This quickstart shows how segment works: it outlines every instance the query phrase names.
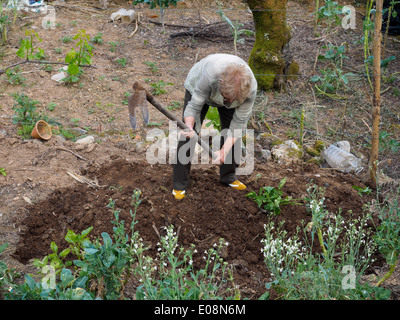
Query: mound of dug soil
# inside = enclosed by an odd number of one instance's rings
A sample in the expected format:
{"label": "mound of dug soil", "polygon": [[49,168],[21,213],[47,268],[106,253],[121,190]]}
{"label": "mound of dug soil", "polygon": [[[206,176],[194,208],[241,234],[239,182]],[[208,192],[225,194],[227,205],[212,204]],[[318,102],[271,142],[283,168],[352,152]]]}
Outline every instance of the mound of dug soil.
{"label": "mound of dug soil", "polygon": [[[365,187],[355,176],[320,169],[312,165],[304,165],[278,166],[274,163],[257,163],[254,173],[241,179],[249,187],[244,191],[236,191],[219,183],[217,166],[200,167],[192,166],[192,185],[183,201],[176,201],[171,194],[172,182],[172,167],[167,165],[150,165],[145,162],[130,162],[120,159],[116,159],[101,166],[89,166],[81,174],[91,179],[97,179],[101,188],[94,188],[77,182],[74,187],[56,190],[44,201],[27,207],[29,213],[20,226],[23,231],[19,245],[15,253],[15,258],[26,265],[31,258],[41,258],[49,253],[50,244],[53,240],[60,248],[68,246],[64,239],[67,229],[79,232],[93,225],[92,236],[96,236],[104,232],[112,233],[112,221],[114,217],[111,209],[106,206],[111,198],[115,201],[117,209],[121,209],[120,216],[129,227],[130,222],[131,196],[135,189],[140,189],[142,193],[142,201],[136,216],[138,222],[136,228],[147,243],[153,248],[159,240],[156,230],[162,235],[163,226],[174,225],[175,230],[179,230],[179,244],[186,247],[193,243],[199,252],[209,249],[220,237],[229,243],[223,257],[233,269],[233,277],[241,292],[243,298],[257,299],[265,290],[265,283],[270,280],[262,258],[260,241],[264,235],[264,226],[271,216],[260,211],[255,202],[245,196],[251,190],[259,191],[260,187],[267,186],[277,187],[279,182],[284,177],[288,178],[283,190],[284,194],[300,199],[306,195],[306,187],[311,182],[326,188],[325,206],[335,214],[341,207],[343,217],[350,210],[356,215],[361,214],[364,203],[370,200],[366,197],[360,197],[352,186]],[[290,235],[303,220],[307,222],[311,219],[304,206],[294,205],[283,206],[280,215],[272,218],[276,220],[286,220],[285,227]]]}

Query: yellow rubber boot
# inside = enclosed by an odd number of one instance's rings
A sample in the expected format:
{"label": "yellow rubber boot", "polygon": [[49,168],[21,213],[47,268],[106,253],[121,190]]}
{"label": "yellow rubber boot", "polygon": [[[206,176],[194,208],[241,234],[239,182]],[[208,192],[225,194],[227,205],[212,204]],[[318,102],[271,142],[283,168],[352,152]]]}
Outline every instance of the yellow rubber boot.
{"label": "yellow rubber boot", "polygon": [[228,185],[231,187],[237,190],[242,190],[246,189],[246,185],[245,185],[241,182],[237,180],[236,181]]}
{"label": "yellow rubber boot", "polygon": [[184,198],[185,196],[185,190],[181,191],[173,189],[172,194],[174,195],[175,199],[180,200]]}

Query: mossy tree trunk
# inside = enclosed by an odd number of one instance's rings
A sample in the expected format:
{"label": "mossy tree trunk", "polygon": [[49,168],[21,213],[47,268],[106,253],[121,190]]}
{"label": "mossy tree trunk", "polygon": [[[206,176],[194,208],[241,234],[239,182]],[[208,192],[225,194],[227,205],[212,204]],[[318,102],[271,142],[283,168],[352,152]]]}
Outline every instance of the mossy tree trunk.
{"label": "mossy tree trunk", "polygon": [[286,12],[287,0],[245,0],[252,11],[256,34],[255,39],[255,43],[249,58],[249,64],[256,76],[258,83],[259,89],[266,91],[272,89],[284,90],[286,80],[283,74],[288,76],[298,74],[298,65],[290,57],[288,46],[291,37],[289,28],[286,19]]}

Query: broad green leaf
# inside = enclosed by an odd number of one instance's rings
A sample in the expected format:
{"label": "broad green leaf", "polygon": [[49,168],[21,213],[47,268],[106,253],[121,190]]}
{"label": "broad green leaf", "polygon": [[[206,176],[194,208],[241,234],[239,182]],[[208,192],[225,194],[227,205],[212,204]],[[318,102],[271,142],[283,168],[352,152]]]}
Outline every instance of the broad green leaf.
{"label": "broad green leaf", "polygon": [[90,227],[86,229],[81,232],[81,236],[85,237],[90,233],[93,228],[93,226]]}
{"label": "broad green leaf", "polygon": [[65,60],[66,63],[70,63],[71,61],[75,60],[77,54],[74,50],[73,48],[71,51],[67,53]]}
{"label": "broad green leaf", "polygon": [[54,241],[52,241],[50,246],[51,250],[55,253],[57,253],[58,249],[58,247]]}
{"label": "broad green leaf", "polygon": [[72,230],[68,230],[66,236],[65,235],[65,240],[70,243],[73,244],[76,242],[77,236]]}
{"label": "broad green leaf", "polygon": [[63,268],[65,269],[62,269],[60,276],[61,285],[64,287],[66,287],[74,280],[74,276],[72,274],[71,270],[67,269]]}
{"label": "broad green leaf", "polygon": [[93,248],[86,248],[83,250],[87,253],[91,255],[96,253],[100,250]]}
{"label": "broad green leaf", "polygon": [[319,81],[320,80],[320,76],[312,76],[314,77],[310,78],[310,81],[315,82]]}
{"label": "broad green leaf", "polygon": [[108,233],[104,232],[101,235],[104,241],[104,245],[107,247],[111,246],[112,244],[112,240]]}
{"label": "broad green leaf", "polygon": [[30,290],[33,291],[36,289],[36,283],[32,277],[30,275],[26,274],[25,277],[25,281],[27,284]]}
{"label": "broad green leaf", "polygon": [[86,285],[86,283],[88,280],[88,276],[84,275],[86,276],[81,276],[76,279],[73,284],[73,288],[81,288],[85,289]]}
{"label": "broad green leaf", "polygon": [[70,250],[68,247],[67,249],[65,249],[60,253],[60,257],[63,258],[69,254]]}
{"label": "broad green leaf", "polygon": [[79,73],[79,69],[78,65],[73,64],[69,64],[68,67],[67,71],[68,71],[69,74],[73,76],[78,74]]}

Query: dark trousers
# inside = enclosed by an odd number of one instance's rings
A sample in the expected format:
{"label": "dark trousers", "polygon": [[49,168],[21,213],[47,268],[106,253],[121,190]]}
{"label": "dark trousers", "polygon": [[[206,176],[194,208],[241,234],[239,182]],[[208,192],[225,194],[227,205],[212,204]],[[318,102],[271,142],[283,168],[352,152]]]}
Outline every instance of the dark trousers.
{"label": "dark trousers", "polygon": [[[195,139],[183,138],[184,140],[179,139],[177,149],[177,153],[176,162],[173,166],[173,188],[180,191],[185,190],[189,187],[190,181],[191,159],[193,155],[196,142]],[[229,184],[237,180],[235,173],[236,167],[238,166],[236,159],[240,159],[236,153],[240,152],[240,139],[238,139],[226,157],[226,163],[220,164],[220,182],[224,184]],[[228,109],[224,107],[217,108],[219,114],[221,125],[221,133],[220,148],[223,146],[226,136],[224,129],[229,129],[230,123],[233,117],[235,109]],[[205,104],[202,109],[200,119],[202,123],[209,108],[209,105]],[[183,110],[183,114],[187,105],[191,98],[191,94],[186,90]],[[183,163],[179,157],[179,153],[186,150],[186,159],[189,159],[188,163]]]}

